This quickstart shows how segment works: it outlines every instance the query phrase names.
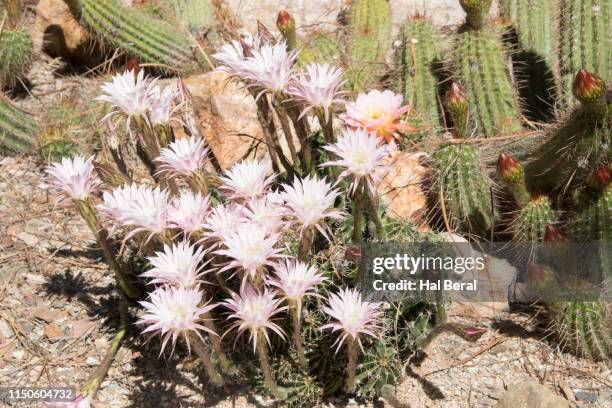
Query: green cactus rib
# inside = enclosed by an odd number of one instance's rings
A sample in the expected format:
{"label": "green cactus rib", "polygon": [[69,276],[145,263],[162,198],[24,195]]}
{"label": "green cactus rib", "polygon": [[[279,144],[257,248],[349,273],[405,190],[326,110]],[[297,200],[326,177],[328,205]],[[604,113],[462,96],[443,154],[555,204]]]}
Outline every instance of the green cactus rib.
{"label": "green cactus rib", "polygon": [[33,49],[32,39],[29,33],[26,29],[17,29],[13,30],[5,28],[0,35],[0,87],[14,87],[18,82],[20,77],[24,75],[29,70]]}
{"label": "green cactus rib", "polygon": [[554,316],[551,328],[556,334],[563,348],[581,357],[585,357],[597,360],[609,360],[612,355],[612,304],[608,302],[567,302],[554,304]]}
{"label": "green cactus rib", "polygon": [[28,114],[15,107],[7,100],[0,98],[0,150],[4,150],[18,153],[27,151],[36,146],[36,136],[37,128],[34,119]]}
{"label": "green cactus rib", "polygon": [[320,63],[337,64],[341,61],[343,52],[340,44],[333,38],[325,34],[318,34],[301,46],[301,51],[298,57],[298,62],[302,67],[310,63]]}
{"label": "green cactus rib", "polygon": [[612,127],[612,116],[607,115],[602,118],[594,117],[590,110],[579,107],[557,126],[548,131],[543,144],[538,148],[528,155],[525,173],[528,186],[531,191],[548,191],[555,189],[559,192],[570,191],[583,185],[590,171],[593,164],[608,162],[610,155],[610,139]]}
{"label": "green cactus rib", "polygon": [[595,241],[612,242],[612,185],[608,185],[608,187],[601,193],[598,198],[577,215],[574,221],[574,232],[576,237],[581,241]]}
{"label": "green cactus rib", "polygon": [[438,77],[442,62],[442,53],[441,49],[442,39],[437,29],[428,21],[421,19],[413,19],[405,23],[400,32],[401,47],[398,52],[397,66],[398,70],[396,88],[404,96],[404,100],[412,105],[423,118],[436,126],[442,126],[439,113],[438,92]]}
{"label": "green cactus rib", "polygon": [[347,46],[348,69],[345,75],[350,90],[362,90],[374,83],[381,71],[385,61],[386,53],[390,43],[391,19],[391,13],[388,0],[355,0],[352,4],[350,12],[349,38]]}
{"label": "green cactus rib", "polygon": [[521,124],[517,96],[509,78],[505,56],[500,37],[495,31],[483,29],[479,31],[469,31],[461,34],[456,52],[455,63],[455,73],[458,78],[458,82],[464,85],[467,91],[471,115],[478,135],[491,137],[520,130]]}
{"label": "green cactus rib", "polygon": [[491,211],[492,205],[490,189],[490,182],[487,178],[479,159],[477,150],[473,146],[456,144],[443,147],[434,154],[434,167],[436,174],[436,184],[434,193],[443,192],[446,211],[452,226],[458,228],[463,232],[467,232],[484,236],[492,225]]}
{"label": "green cactus rib", "polygon": [[139,10],[122,7],[116,0],[80,0],[80,14],[87,26],[106,41],[117,47],[125,50],[131,55],[137,58],[142,62],[159,65],[164,69],[171,71],[184,71],[187,66],[195,62],[191,47],[191,41],[177,30],[167,23],[155,19]]}
{"label": "green cactus rib", "polygon": [[550,199],[545,196],[540,196],[532,200],[523,207],[513,221],[512,226],[512,230],[515,242],[542,242],[547,226],[554,223],[558,220],[558,213],[552,209]]}
{"label": "green cactus rib", "polygon": [[611,24],[612,14],[612,0],[561,0],[560,45],[560,57],[562,81],[565,97],[565,102],[569,107],[576,103],[572,96],[572,83],[577,72],[581,69],[596,73],[607,81],[612,80],[612,46],[610,32],[612,28]]}
{"label": "green cactus rib", "polygon": [[176,12],[180,20],[190,32],[197,34],[209,27],[213,24],[214,18],[214,11],[210,0],[176,0]]}

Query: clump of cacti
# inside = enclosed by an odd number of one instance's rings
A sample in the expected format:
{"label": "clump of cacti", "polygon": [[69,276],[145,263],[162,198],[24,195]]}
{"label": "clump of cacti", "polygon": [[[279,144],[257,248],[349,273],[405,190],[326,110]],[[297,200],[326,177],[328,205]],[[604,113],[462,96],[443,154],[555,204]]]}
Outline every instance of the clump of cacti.
{"label": "clump of cacti", "polygon": [[381,389],[386,385],[394,385],[401,376],[401,364],[396,347],[382,341],[370,349],[364,356],[358,368],[357,380],[360,384],[360,394],[371,398],[380,395]]}
{"label": "clump of cacti", "polygon": [[512,224],[512,230],[515,242],[541,242],[543,238],[547,227],[551,224],[555,223],[558,219],[558,214],[553,209],[549,198],[545,196],[539,196],[530,200],[518,213]]}
{"label": "clump of cacti", "polygon": [[162,70],[172,72],[186,72],[195,67],[198,59],[195,44],[188,36],[168,23],[155,18],[141,10],[125,7],[116,0],[66,0],[74,15],[86,24],[84,25],[104,42],[124,51],[141,62],[153,65]]}
{"label": "clump of cacti", "polygon": [[566,302],[555,304],[552,309],[553,316],[551,328],[557,337],[562,347],[580,356],[600,360],[609,360],[612,356],[612,303],[603,302]]}
{"label": "clump of cacti", "polygon": [[371,86],[383,70],[386,54],[390,43],[391,21],[391,13],[389,4],[387,0],[355,0],[351,5],[349,13],[349,23],[347,29],[347,37],[346,56],[348,63],[348,68],[346,73],[347,85],[350,90],[362,90]]}
{"label": "clump of cacti", "polygon": [[423,118],[436,126],[441,126],[440,113],[440,99],[438,95],[439,81],[441,73],[443,57],[442,48],[442,37],[435,26],[424,18],[416,18],[408,21],[402,26],[399,37],[400,45],[397,54],[396,78],[397,82],[396,87],[399,93],[403,95],[406,102],[410,103]]}
{"label": "clump of cacti", "polygon": [[33,49],[33,44],[32,39],[28,30],[23,28],[18,28],[12,29],[6,28],[0,32],[0,87],[5,88],[10,88],[16,86],[30,68]]}
{"label": "clump of cacti", "polygon": [[0,97],[0,151],[4,151],[20,153],[31,151],[37,144],[36,134],[37,130],[37,126],[32,116],[16,107],[7,99]]}

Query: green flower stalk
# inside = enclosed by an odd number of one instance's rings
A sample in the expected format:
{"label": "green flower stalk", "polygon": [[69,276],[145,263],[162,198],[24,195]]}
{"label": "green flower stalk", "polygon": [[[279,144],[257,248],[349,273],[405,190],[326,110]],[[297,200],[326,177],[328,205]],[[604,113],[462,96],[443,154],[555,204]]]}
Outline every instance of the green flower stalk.
{"label": "green flower stalk", "polygon": [[62,192],[64,196],[70,198],[81,215],[85,220],[100,244],[104,254],[115,274],[116,280],[119,286],[128,297],[134,299],[140,297],[138,290],[133,286],[127,277],[123,267],[116,258],[108,238],[108,234],[99,221],[91,193],[98,188],[99,182],[94,173],[93,156],[87,159],[79,154],[72,159],[64,157],[61,162],[54,163],[46,169],[49,186]]}

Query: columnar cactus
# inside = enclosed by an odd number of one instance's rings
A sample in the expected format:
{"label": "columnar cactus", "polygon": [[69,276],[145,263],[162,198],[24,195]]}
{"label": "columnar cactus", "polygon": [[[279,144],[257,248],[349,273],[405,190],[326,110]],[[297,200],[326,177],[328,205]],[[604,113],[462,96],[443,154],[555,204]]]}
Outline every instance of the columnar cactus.
{"label": "columnar cactus", "polygon": [[543,240],[546,230],[549,225],[555,223],[558,219],[558,213],[552,209],[551,203],[549,198],[544,196],[534,198],[530,201],[521,209],[511,226],[514,240],[518,242],[540,242]]}
{"label": "columnar cactus", "polygon": [[5,28],[0,34],[0,87],[14,87],[22,76],[29,71],[33,49],[32,39],[27,29],[22,28],[12,29]]}
{"label": "columnar cactus", "polygon": [[399,93],[403,95],[406,102],[411,104],[423,118],[437,126],[441,126],[438,92],[438,81],[439,71],[442,65],[441,36],[437,29],[429,22],[421,18],[417,18],[407,21],[402,27],[399,38],[401,42],[397,57],[397,82],[396,87]]}
{"label": "columnar cactus", "polygon": [[31,116],[15,107],[6,99],[0,97],[0,151],[23,152],[29,151],[36,146],[36,137],[37,127],[35,122]]}
{"label": "columnar cactus", "polygon": [[347,56],[349,67],[346,74],[349,90],[362,90],[373,84],[380,73],[385,62],[386,53],[390,43],[391,19],[391,13],[388,0],[355,0],[351,6],[348,33]]}
{"label": "columnar cactus", "polygon": [[177,15],[181,22],[185,25],[188,30],[194,34],[198,34],[204,30],[211,27],[214,21],[214,11],[210,0],[177,0],[175,3]]}
{"label": "columnar cactus", "polygon": [[459,0],[460,4],[465,11],[467,15],[467,23],[474,29],[479,29],[485,25],[489,11],[492,1],[490,0]]}
{"label": "columnar cactus", "polygon": [[610,52],[612,45],[610,37],[612,10],[612,2],[608,0],[561,0],[560,5],[561,9],[560,40],[560,52],[561,72],[566,104],[570,106],[576,102],[572,99],[572,82],[577,71],[583,69],[602,75],[604,80],[610,80],[612,73],[612,60]]}
{"label": "columnar cactus", "polygon": [[339,42],[330,36],[322,33],[316,35],[312,38],[308,39],[303,43],[303,47],[298,58],[298,63],[303,66],[304,66],[312,62],[321,63],[338,64],[341,60],[343,56],[343,49]]}
{"label": "columnar cactus", "polygon": [[191,40],[186,36],[168,23],[154,18],[140,10],[124,7],[116,0],[66,0],[74,15],[81,19],[89,29],[104,41],[126,52],[143,63],[156,64],[161,70],[181,72],[187,71],[194,66],[196,61]]}
{"label": "columnar cactus", "polygon": [[493,30],[484,29],[477,31],[468,31],[460,35],[455,51],[454,68],[457,79],[466,89],[472,116],[476,129],[476,134],[486,137],[492,137],[518,131],[521,127],[520,114],[516,91],[510,80],[500,35]]}

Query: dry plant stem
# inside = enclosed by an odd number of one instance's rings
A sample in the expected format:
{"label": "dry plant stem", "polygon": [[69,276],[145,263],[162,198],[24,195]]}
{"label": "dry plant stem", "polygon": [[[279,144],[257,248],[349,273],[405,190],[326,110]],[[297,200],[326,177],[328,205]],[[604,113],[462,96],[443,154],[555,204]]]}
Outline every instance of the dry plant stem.
{"label": "dry plant stem", "polygon": [[379,198],[370,192],[366,190],[364,186],[363,200],[366,202],[363,204],[367,205],[367,211],[370,218],[374,223],[376,227],[377,238],[381,239],[384,237],[385,233],[384,227],[382,223],[378,214],[378,204]]}
{"label": "dry plant stem", "polygon": [[347,374],[346,389],[349,394],[353,394],[355,392],[356,380],[356,369],[357,363],[358,345],[356,340],[351,337],[347,337],[347,353],[348,359],[347,370]]}
{"label": "dry plant stem", "polygon": [[[335,143],[335,139],[333,129],[333,118],[331,113],[327,119],[326,119],[323,111],[319,110],[317,112],[317,117],[322,129],[322,130],[326,143],[331,145]],[[334,159],[336,154],[330,153],[331,158]]]}
{"label": "dry plant stem", "polygon": [[210,379],[215,385],[220,386],[224,386],[224,381],[221,375],[217,371],[210,357],[210,354],[205,345],[199,337],[192,333],[189,336],[190,344],[193,349],[196,353],[205,367]]}
{"label": "dry plant stem", "polygon": [[107,260],[114,272],[116,281],[118,285],[127,296],[132,299],[140,298],[140,293],[130,282],[125,273],[122,266],[116,258],[108,239],[108,233],[102,226],[98,218],[92,199],[89,198],[85,200],[74,200],[75,204],[82,217],[86,220],[87,224],[95,235],[100,245]]}
{"label": "dry plant stem", "polygon": [[287,108],[287,112],[292,121],[301,146],[301,150],[302,162],[305,170],[305,174],[314,174],[314,169],[312,161],[312,153],[309,141],[309,128],[305,117],[299,118],[300,110],[295,106]]}
{"label": "dry plant stem", "polygon": [[257,113],[258,120],[262,129],[272,164],[273,171],[277,173],[280,171],[279,160],[276,151],[274,141],[274,136],[276,133],[276,129],[268,106],[267,99],[260,97],[258,100],[256,91],[251,89],[251,94],[254,99],[256,99]]}
{"label": "dry plant stem", "polygon": [[[238,371],[231,361],[227,356],[224,351],[219,336],[209,335],[210,340],[214,351],[218,356],[223,372],[229,375],[233,375]],[[209,312],[208,312],[203,315],[203,325],[207,328],[211,330],[212,332],[217,333],[217,329]]]}
{"label": "dry plant stem", "polygon": [[204,174],[200,171],[191,174],[186,180],[189,186],[194,190],[201,193],[205,196],[208,194],[208,186]]}
{"label": "dry plant stem", "polygon": [[279,399],[285,399],[283,394],[276,384],[272,374],[272,372],[267,351],[265,336],[263,333],[258,333],[257,340],[256,350],[260,361],[262,372],[264,376],[266,386],[272,395]]}
{"label": "dry plant stem", "polygon": [[304,231],[301,237],[299,245],[298,254],[298,259],[301,261],[307,261],[308,256],[313,243],[316,231],[314,226],[308,226]]}
{"label": "dry plant stem", "polygon": [[296,301],[290,301],[289,304],[292,319],[293,333],[292,333],[295,344],[297,354],[300,366],[305,372],[308,367],[307,361],[304,350],[301,337],[301,318],[300,313],[301,311]]}
{"label": "dry plant stem", "polygon": [[281,106],[282,102],[278,103],[274,103],[275,110],[276,112],[288,145],[294,169],[299,170],[301,166],[300,162],[294,142],[293,137],[293,133],[289,124],[287,112],[284,107]]}
{"label": "dry plant stem", "polygon": [[93,374],[87,381],[83,388],[83,394],[91,399],[95,399],[97,393],[105,376],[110,368],[115,357],[126,334],[128,329],[127,312],[127,305],[125,299],[122,298],[119,308],[120,314],[120,326],[118,331],[115,335],[109,349],[101,363]]}

